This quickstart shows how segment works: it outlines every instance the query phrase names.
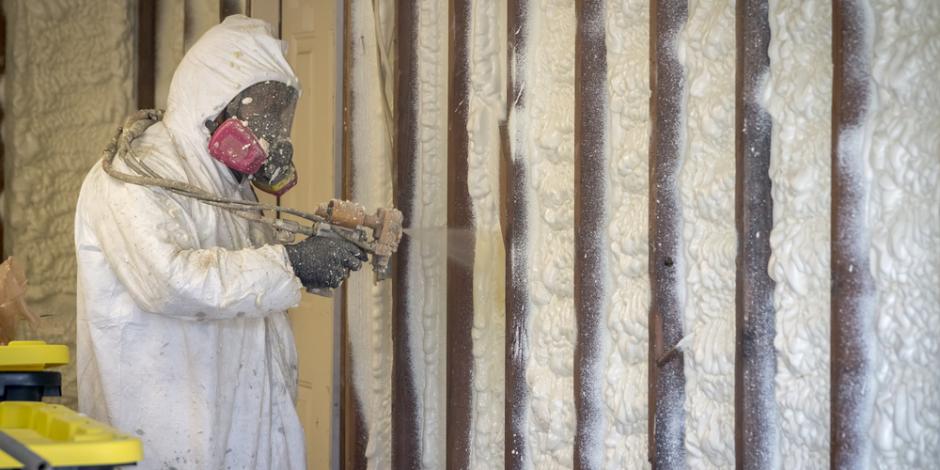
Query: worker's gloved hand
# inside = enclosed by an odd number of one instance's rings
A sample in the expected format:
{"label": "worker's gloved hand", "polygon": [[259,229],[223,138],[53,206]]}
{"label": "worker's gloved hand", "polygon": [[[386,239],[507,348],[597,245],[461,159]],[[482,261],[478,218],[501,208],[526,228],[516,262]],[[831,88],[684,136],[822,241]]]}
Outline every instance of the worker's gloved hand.
{"label": "worker's gloved hand", "polygon": [[355,271],[361,268],[362,262],[368,259],[366,253],[354,244],[344,240],[316,236],[312,236],[299,243],[285,246],[288,257],[295,273],[306,289],[325,288],[336,288],[348,277],[351,270]]}

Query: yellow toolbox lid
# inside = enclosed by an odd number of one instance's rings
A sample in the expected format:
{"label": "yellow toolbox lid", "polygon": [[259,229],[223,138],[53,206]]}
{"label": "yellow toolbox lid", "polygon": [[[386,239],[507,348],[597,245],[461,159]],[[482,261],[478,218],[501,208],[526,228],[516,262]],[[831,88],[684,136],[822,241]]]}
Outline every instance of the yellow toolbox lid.
{"label": "yellow toolbox lid", "polygon": [[[61,405],[38,402],[0,402],[0,429],[54,466],[105,466],[137,463],[142,460],[143,452],[140,440],[120,433],[114,429],[84,416]],[[0,469],[22,468],[18,461],[0,450]]]}
{"label": "yellow toolbox lid", "polygon": [[7,346],[0,346],[0,371],[38,371],[67,364],[69,360],[69,354],[68,347],[64,345],[50,345],[42,341],[11,341]]}
{"label": "yellow toolbox lid", "polygon": [[0,452],[0,469],[5,470],[22,469],[23,465],[18,461],[7,454],[1,451]]}

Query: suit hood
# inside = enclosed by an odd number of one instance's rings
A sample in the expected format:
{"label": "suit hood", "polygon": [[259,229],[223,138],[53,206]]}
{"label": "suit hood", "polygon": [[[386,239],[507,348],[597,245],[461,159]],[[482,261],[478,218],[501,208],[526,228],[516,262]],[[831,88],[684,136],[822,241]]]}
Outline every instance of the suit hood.
{"label": "suit hood", "polygon": [[248,86],[264,81],[280,81],[299,90],[299,83],[286,58],[286,44],[274,36],[269,23],[241,15],[233,15],[207,31],[190,49],[184,56],[175,72],[168,92],[167,107],[164,121],[183,157],[189,159],[195,155],[202,163],[218,163],[209,155],[207,147],[210,134],[204,123],[207,119],[215,118],[231,100]]}

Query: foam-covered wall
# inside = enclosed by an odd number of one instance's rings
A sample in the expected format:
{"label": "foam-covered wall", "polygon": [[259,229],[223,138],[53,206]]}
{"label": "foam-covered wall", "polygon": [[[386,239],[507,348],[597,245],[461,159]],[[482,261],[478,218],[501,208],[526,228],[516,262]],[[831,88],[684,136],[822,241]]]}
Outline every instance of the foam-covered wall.
{"label": "foam-covered wall", "polygon": [[783,468],[829,468],[829,407],[830,261],[830,157],[832,89],[831,36],[831,7],[828,1],[770,0],[770,71],[764,96],[765,106],[774,121],[770,172],[774,205],[774,226],[770,235],[772,251],[769,272],[776,283],[775,293],[777,368],[775,387],[779,440],[778,459]]}
{"label": "foam-covered wall", "polygon": [[693,468],[730,468],[734,466],[734,442],[727,437],[734,435],[734,367],[735,345],[735,262],[737,243],[734,221],[735,159],[734,145],[735,101],[735,4],[728,0],[689,0],[688,19],[679,41],[679,56],[686,73],[685,141],[679,178],[683,243],[680,267],[684,267],[684,325],[686,394],[685,407],[686,432],[685,443],[689,466]]}
{"label": "foam-covered wall", "polygon": [[416,116],[418,123],[415,161],[414,216],[406,225],[422,232],[413,237],[412,265],[408,280],[410,289],[407,306],[414,320],[409,325],[411,342],[412,366],[417,394],[422,463],[425,468],[443,468],[445,459],[446,357],[446,274],[447,252],[446,246],[447,202],[441,195],[447,195],[448,63],[448,4],[434,0],[420,0],[417,5],[417,51]]}
{"label": "foam-covered wall", "polygon": [[[349,153],[355,178],[351,183],[351,198],[370,207],[384,207],[392,203],[392,135],[391,118],[393,110],[391,102],[393,61],[389,56],[393,34],[391,8],[375,10],[372,2],[357,1],[349,3],[348,26],[360,39],[347,48],[347,80],[351,91],[350,108],[351,135]],[[391,451],[391,363],[392,359],[391,326],[391,286],[387,283],[374,284],[370,273],[359,273],[352,275],[347,284],[347,322],[349,333],[354,389],[355,412],[361,420],[367,446],[363,451],[370,468],[384,469],[390,467]]]}
{"label": "foam-covered wall", "polygon": [[[446,192],[447,120],[447,4],[426,0],[417,4],[417,44],[416,102],[417,116],[414,201],[409,201],[413,208],[413,219],[406,225],[411,227],[412,246],[408,284],[413,295],[408,298],[406,307],[414,320],[407,324],[412,340],[408,347],[414,360],[408,367],[414,378],[418,415],[417,438],[420,442],[421,464],[426,468],[442,468],[445,456],[445,388],[446,342],[445,338],[446,266],[446,199],[437,196]],[[351,185],[353,198],[372,207],[391,205],[393,178],[391,156],[393,127],[388,119],[394,114],[391,101],[394,80],[392,36],[394,32],[390,3],[353,2],[349,11],[350,27],[359,40],[353,45],[349,62],[353,126],[350,152],[355,179]],[[390,413],[392,360],[390,291],[388,283],[373,285],[370,272],[355,274],[350,281],[348,319],[353,361],[356,399],[368,438],[366,455],[372,468],[387,468],[391,459],[391,418]]]}
{"label": "foam-covered wall", "polygon": [[503,407],[492,405],[504,402],[505,348],[505,290],[504,249],[500,224],[500,167],[501,149],[500,124],[506,117],[506,50],[500,46],[506,39],[506,0],[494,0],[487,2],[472,2],[468,43],[471,53],[467,133],[471,145],[468,154],[468,183],[472,204],[474,227],[473,303],[474,307],[473,332],[473,363],[472,424],[470,438],[470,468],[483,470],[502,467],[504,459]]}
{"label": "foam-covered wall", "polygon": [[644,468],[647,464],[647,435],[648,397],[647,383],[648,351],[648,315],[650,300],[648,262],[648,227],[649,193],[647,185],[649,166],[648,154],[650,125],[648,106],[650,95],[649,70],[649,6],[646,0],[608,2],[606,28],[610,125],[609,134],[610,196],[608,212],[611,218],[608,233],[610,242],[611,308],[602,326],[609,338],[603,385],[604,409],[603,468]]}
{"label": "foam-covered wall", "polygon": [[874,406],[869,434],[873,444],[872,468],[932,468],[940,462],[940,369],[936,365],[940,357],[940,132],[940,90],[937,85],[940,69],[940,4],[933,2],[870,0],[869,5],[873,32],[871,61],[874,101],[866,132],[864,168],[869,190],[867,215],[870,241],[870,259],[876,294],[874,327],[875,349]]}
{"label": "foam-covered wall", "polygon": [[[499,178],[509,174],[498,158],[525,166],[527,203],[525,243],[511,248],[526,253],[523,270],[529,317],[525,335],[512,353],[525,357],[524,469],[572,468],[577,418],[575,406],[577,319],[573,295],[575,259],[576,2],[560,0],[523,0],[524,18],[522,49],[507,61],[505,2],[473,2],[469,19],[469,182],[475,234],[472,400],[469,468],[501,468],[505,457],[505,263],[507,254],[500,239]],[[929,468],[940,460],[940,376],[935,365],[940,359],[940,173],[940,94],[932,83],[940,73],[940,3],[870,0],[861,2],[870,14],[859,26],[869,31],[873,103],[861,135],[867,192],[865,234],[853,234],[859,243],[870,243],[871,267],[875,285],[873,404],[871,418],[869,468]],[[767,427],[771,468],[826,469],[830,459],[830,298],[833,6],[825,0],[769,0],[769,70],[759,78],[759,103],[771,118],[769,179],[772,185],[773,229],[752,236],[769,240],[771,255],[766,268],[774,283],[776,373]],[[736,3],[729,0],[688,0],[688,19],[675,44],[688,93],[681,97],[678,188],[682,226],[679,267],[684,338],[680,345],[685,372],[684,459],[692,469],[733,468],[735,461],[735,338],[737,229],[736,224]],[[608,297],[599,328],[600,373],[583,380],[599,381],[601,419],[591,423],[590,461],[602,468],[648,468],[649,266],[650,149],[650,1],[604,1],[607,80],[607,234]],[[388,11],[375,29],[371,2],[352,2],[361,69],[353,68],[354,103],[353,129],[364,137],[353,140],[354,185],[368,204],[381,205],[391,200],[389,133],[393,125],[380,110],[382,77],[393,76],[394,57],[376,58],[392,41],[374,36],[392,25]],[[357,393],[367,427],[369,468],[389,468],[390,393],[389,294],[380,287],[367,289],[350,303],[351,334]],[[445,117],[446,76],[438,68],[448,60],[435,35],[447,36],[440,10],[421,2],[418,28],[421,137],[416,228],[442,225],[443,181],[431,153],[446,151],[438,126]],[[412,332],[416,350],[424,468],[439,466],[447,449],[440,448],[446,418],[440,403],[444,341],[434,274],[444,248],[422,241],[421,281],[409,301],[421,305]],[[507,75],[525,92],[518,102],[506,103]],[[499,125],[508,120],[510,141],[499,143]]]}
{"label": "foam-covered wall", "polygon": [[[30,337],[74,347],[75,283],[76,272],[73,241],[73,223],[75,203],[83,177],[96,160],[116,127],[134,107],[135,52],[134,25],[136,18],[136,2],[111,2],[59,0],[4,1],[3,6],[7,16],[8,56],[5,97],[5,212],[5,253],[19,258],[25,266],[29,283],[27,302],[43,320],[38,330],[23,332]],[[64,368],[63,387],[65,404],[75,405],[76,384],[74,368]]]}
{"label": "foam-covered wall", "polygon": [[529,32],[523,77],[527,91],[527,104],[520,119],[527,120],[528,140],[520,143],[528,170],[528,208],[527,275],[531,303],[527,339],[528,366],[525,374],[529,393],[527,408],[528,454],[532,468],[565,468],[571,466],[574,441],[575,411],[572,392],[574,383],[573,362],[576,334],[573,292],[574,246],[574,185],[574,91],[575,7],[573,2],[562,0],[535,0],[528,10]]}

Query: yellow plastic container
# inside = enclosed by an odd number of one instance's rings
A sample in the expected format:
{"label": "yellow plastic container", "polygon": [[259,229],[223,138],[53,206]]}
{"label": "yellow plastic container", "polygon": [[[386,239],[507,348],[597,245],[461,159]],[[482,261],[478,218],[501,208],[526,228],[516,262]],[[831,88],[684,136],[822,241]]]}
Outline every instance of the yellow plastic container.
{"label": "yellow plastic container", "polygon": [[42,341],[11,341],[7,346],[0,346],[0,371],[39,371],[54,367],[65,365],[69,362],[69,352],[66,345],[50,345]]}
{"label": "yellow plastic container", "polygon": [[[114,429],[83,416],[63,406],[39,402],[0,402],[0,429],[56,467],[107,466],[137,463],[142,460],[143,452],[140,440],[120,433]],[[0,450],[0,469],[21,469],[20,463]]]}

